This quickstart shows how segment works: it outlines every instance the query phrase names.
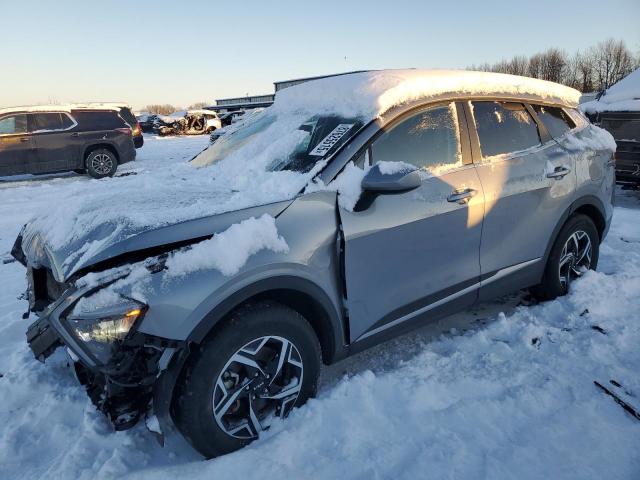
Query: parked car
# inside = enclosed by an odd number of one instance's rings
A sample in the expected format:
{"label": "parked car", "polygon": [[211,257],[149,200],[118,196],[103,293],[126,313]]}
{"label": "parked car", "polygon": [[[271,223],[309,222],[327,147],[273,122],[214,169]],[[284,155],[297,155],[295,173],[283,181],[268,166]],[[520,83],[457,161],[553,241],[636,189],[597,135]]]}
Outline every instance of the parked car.
{"label": "parked car", "polygon": [[141,114],[136,116],[136,118],[141,128],[142,132],[147,133],[153,133],[155,122],[158,116],[154,114]]}
{"label": "parked car", "polygon": [[161,136],[174,135],[192,135],[209,134],[217,129],[221,128],[221,122],[216,112],[208,110],[190,110],[185,113],[183,117],[169,116],[156,116],[154,131]]}
{"label": "parked car", "polygon": [[228,112],[219,116],[222,128],[224,127],[240,121],[245,114],[245,110],[238,111]]}
{"label": "parked car", "polygon": [[89,106],[84,107],[43,106],[39,107],[0,109],[0,176],[24,174],[39,174],[69,171],[85,172],[95,178],[101,178],[114,175],[119,164],[134,160],[136,155],[131,128],[115,109],[99,109]]}
{"label": "parked car", "polygon": [[[35,357],[43,360],[61,345],[67,349],[77,374],[98,407],[109,416],[116,428],[129,428],[143,415],[155,415],[165,436],[177,430],[207,458],[231,452],[256,439],[276,417],[283,417],[315,395],[321,363],[331,364],[409,330],[495,296],[528,287],[541,300],[565,294],[575,279],[597,266],[599,249],[612,221],[614,182],[612,157],[615,146],[609,134],[592,125],[576,110],[578,91],[548,82],[490,73],[415,71],[366,72],[289,87],[252,124],[218,140],[191,163],[207,175],[207,165],[216,165],[215,175],[247,171],[258,180],[235,182],[249,190],[233,190],[225,178],[212,198],[216,205],[238,205],[209,216],[156,226],[140,225],[140,216],[125,228],[112,222],[66,232],[73,242],[62,246],[49,240],[50,233],[35,220],[24,226],[11,253],[27,267],[29,307],[40,316],[29,328],[26,336]],[[278,202],[274,192],[285,191],[289,181],[292,185]],[[91,254],[75,253],[91,244]],[[91,220],[101,214],[87,211]]]}
{"label": "parked car", "polygon": [[[209,143],[212,144],[216,142],[222,135],[230,134],[238,130],[251,123],[264,108],[257,108],[255,109],[248,110],[241,115],[236,117],[233,121],[230,120],[234,117],[222,117],[221,116],[222,128],[216,129],[210,134],[210,139]],[[225,118],[229,121],[225,122]]]}
{"label": "parked car", "polygon": [[638,69],[605,91],[599,93],[595,100],[583,103],[580,107],[594,124],[604,128],[612,134],[617,144],[616,159],[616,174],[618,182],[630,184],[640,185],[640,69]]}

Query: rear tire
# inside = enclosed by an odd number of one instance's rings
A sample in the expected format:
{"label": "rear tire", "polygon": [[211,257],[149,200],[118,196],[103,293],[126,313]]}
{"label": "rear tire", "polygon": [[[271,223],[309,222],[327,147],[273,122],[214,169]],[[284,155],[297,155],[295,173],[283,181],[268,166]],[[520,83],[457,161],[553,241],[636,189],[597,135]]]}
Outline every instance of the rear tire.
{"label": "rear tire", "polygon": [[92,177],[98,179],[113,176],[116,172],[118,165],[118,161],[116,155],[108,149],[101,148],[90,151],[87,156],[85,164],[86,164],[87,173]]}
{"label": "rear tire", "polygon": [[551,300],[564,295],[570,290],[571,282],[582,275],[588,269],[595,270],[598,262],[600,238],[597,230],[593,222],[587,215],[577,214],[570,217],[558,234],[550,253],[541,284],[530,289],[533,296],[542,301]]}
{"label": "rear tire", "polygon": [[208,458],[229,453],[246,445],[258,437],[274,416],[286,417],[292,408],[303,404],[316,393],[321,361],[321,353],[318,340],[310,324],[297,312],[283,305],[270,301],[246,306],[233,313],[226,323],[201,345],[185,368],[174,401],[174,420],[179,429],[196,450]]}

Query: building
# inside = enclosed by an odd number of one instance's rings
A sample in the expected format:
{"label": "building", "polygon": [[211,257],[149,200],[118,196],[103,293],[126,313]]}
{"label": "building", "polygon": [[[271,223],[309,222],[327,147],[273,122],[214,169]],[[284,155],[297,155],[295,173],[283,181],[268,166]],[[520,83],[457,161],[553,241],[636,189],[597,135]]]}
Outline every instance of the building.
{"label": "building", "polygon": [[274,82],[274,94],[269,94],[243,97],[220,99],[216,100],[216,104],[205,108],[221,113],[256,108],[262,108],[267,107],[273,104],[277,92],[286,88],[310,81],[319,79],[356,73],[361,73],[368,70],[358,70],[360,71],[345,72],[341,73],[295,79]]}
{"label": "building", "polygon": [[331,77],[339,76],[357,73],[362,73],[371,70],[360,70],[356,71],[353,71],[334,74],[323,75],[319,76],[310,77],[274,82],[274,89],[276,93],[281,90],[296,85],[310,81],[315,80]]}
{"label": "building", "polygon": [[265,94],[265,95],[220,99],[216,100],[216,104],[205,108],[223,113],[228,112],[248,109],[269,107],[274,102],[275,94]]}

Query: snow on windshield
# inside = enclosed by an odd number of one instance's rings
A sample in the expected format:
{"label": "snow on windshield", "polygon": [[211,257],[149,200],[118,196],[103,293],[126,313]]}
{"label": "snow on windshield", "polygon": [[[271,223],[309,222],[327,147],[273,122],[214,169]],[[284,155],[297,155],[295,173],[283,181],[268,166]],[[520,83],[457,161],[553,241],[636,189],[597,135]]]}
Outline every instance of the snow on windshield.
{"label": "snow on windshield", "polygon": [[[478,94],[482,93],[529,94],[566,104],[577,104],[579,92],[553,83],[501,74],[461,71],[437,71],[399,70],[360,73],[323,79],[291,87],[279,92],[273,106],[260,113],[244,128],[222,138],[190,164],[181,165],[145,179],[138,178],[104,179],[99,182],[110,182],[109,186],[86,198],[78,198],[70,188],[67,198],[59,198],[57,204],[35,216],[29,228],[31,232],[46,232],[48,245],[55,250],[77,241],[83,250],[77,255],[87,255],[143,230],[201,217],[293,198],[323,166],[327,156],[314,156],[305,146],[305,141],[314,136],[315,127],[310,131],[299,128],[314,118],[333,118],[333,126],[326,124],[310,145],[334,141],[329,137],[339,125],[353,125],[339,142],[344,141],[362,125],[392,107],[408,101],[450,93]],[[92,243],[82,242],[84,236],[90,237]],[[331,145],[334,152],[340,143]],[[296,152],[304,154],[296,159]]]}

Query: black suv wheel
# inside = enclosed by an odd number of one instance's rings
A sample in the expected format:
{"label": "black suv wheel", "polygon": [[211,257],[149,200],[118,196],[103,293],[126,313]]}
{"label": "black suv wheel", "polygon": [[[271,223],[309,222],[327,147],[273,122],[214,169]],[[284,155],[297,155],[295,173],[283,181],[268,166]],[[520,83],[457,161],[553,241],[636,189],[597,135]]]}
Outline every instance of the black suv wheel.
{"label": "black suv wheel", "polygon": [[274,417],[286,417],[294,406],[300,406],[316,393],[321,357],[319,342],[310,324],[297,312],[280,304],[263,302],[237,311],[219,331],[203,344],[187,367],[177,394],[175,405],[175,419],[179,429],[198,451],[208,458],[225,454],[240,448],[258,438],[261,432],[267,429]]}
{"label": "black suv wheel", "polygon": [[541,284],[531,289],[531,293],[540,300],[550,300],[567,293],[573,280],[579,277],[586,271],[590,269],[595,270],[597,266],[599,255],[599,235],[593,222],[587,215],[577,214],[569,218],[559,233],[550,253]]}
{"label": "black suv wheel", "polygon": [[87,156],[86,161],[86,168],[88,173],[91,177],[99,179],[101,178],[113,176],[117,170],[118,164],[117,158],[114,153],[107,149],[102,148],[91,151]]}

